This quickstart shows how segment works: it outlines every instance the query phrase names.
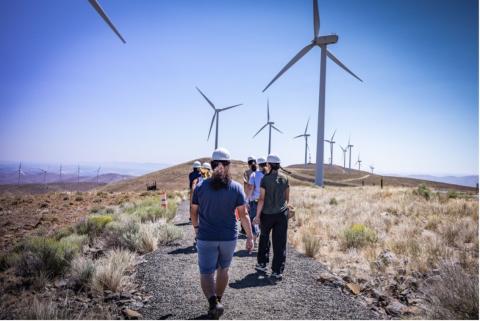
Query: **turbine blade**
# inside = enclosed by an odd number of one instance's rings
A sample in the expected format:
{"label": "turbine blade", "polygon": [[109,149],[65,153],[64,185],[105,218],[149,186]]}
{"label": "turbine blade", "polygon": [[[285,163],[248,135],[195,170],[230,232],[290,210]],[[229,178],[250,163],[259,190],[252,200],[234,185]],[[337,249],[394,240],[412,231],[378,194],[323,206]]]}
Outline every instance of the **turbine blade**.
{"label": "turbine blade", "polygon": [[262,92],[265,92],[270,86],[275,81],[287,70],[294,64],[299,60],[309,51],[316,45],[313,44],[309,44],[302,49],[288,62],[286,66],[282,68],[282,69],[263,90]]}
{"label": "turbine blade", "polygon": [[267,121],[268,123],[270,119],[269,108],[269,101],[267,98]]}
{"label": "turbine blade", "polygon": [[342,68],[354,77],[360,81],[362,82],[364,81],[357,76],[350,70],[339,60],[330,52],[327,49],[327,56],[339,66]]}
{"label": "turbine blade", "polygon": [[336,131],[336,128],[331,138],[331,141],[333,141]]}
{"label": "turbine blade", "polygon": [[262,128],[261,126],[260,130],[258,130],[258,132],[251,138],[253,138],[265,128],[268,124],[269,123],[265,124]]}
{"label": "turbine blade", "polygon": [[242,105],[244,104],[238,104],[236,105],[235,105],[223,108],[218,111],[223,111],[237,107]]}
{"label": "turbine blade", "polygon": [[216,111],[216,109],[214,105],[204,94],[197,86],[196,88],[199,92],[205,99],[214,110]]}
{"label": "turbine blade", "polygon": [[281,131],[273,125],[271,125],[272,128],[278,131],[278,132],[283,134],[283,132]]}
{"label": "turbine blade", "polygon": [[292,138],[294,139],[299,138],[304,136],[304,134],[299,135]]}
{"label": "turbine blade", "polygon": [[125,45],[126,42],[125,40],[116,28],[100,5],[97,0],[89,0],[89,2],[97,12],[110,27]]}
{"label": "turbine blade", "polygon": [[309,123],[310,117],[307,122],[304,134],[306,135],[307,133],[307,131]]}
{"label": "turbine blade", "polygon": [[207,140],[209,139],[213,126],[215,118],[217,113],[215,112],[212,118],[211,124]]}
{"label": "turbine blade", "polygon": [[313,3],[314,24],[314,37],[317,38],[319,33],[320,23],[319,13],[318,6],[318,0],[314,0]]}

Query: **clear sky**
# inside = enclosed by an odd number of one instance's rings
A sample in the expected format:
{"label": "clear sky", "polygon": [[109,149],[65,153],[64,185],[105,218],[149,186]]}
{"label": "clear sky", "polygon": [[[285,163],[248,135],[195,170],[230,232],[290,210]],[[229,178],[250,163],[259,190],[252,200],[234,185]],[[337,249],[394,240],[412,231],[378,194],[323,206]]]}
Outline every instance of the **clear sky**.
{"label": "clear sky", "polygon": [[[286,164],[303,163],[304,142],[293,137],[303,132],[307,119],[311,117],[310,125],[312,161],[315,161],[318,103],[320,48],[315,48],[263,93],[262,89],[289,60],[313,38],[312,0],[253,0],[231,1],[214,0],[192,1],[100,0],[101,4],[127,41],[124,45],[101,19],[86,0],[0,1],[0,160],[62,162],[91,161],[95,162],[122,161],[176,163],[211,154],[215,138],[206,139],[213,112],[196,90],[197,85],[219,108],[239,103],[245,105],[220,114],[220,145],[228,148],[235,159],[246,159],[247,155],[266,156],[268,131],[252,136],[266,121],[266,99],[270,99],[270,116],[285,134],[273,133],[272,148]],[[360,83],[332,62],[327,62],[326,137],[337,128],[336,142],[345,145],[350,134],[355,161],[359,152],[364,165],[373,164],[380,173],[478,174],[478,2],[473,0],[320,0],[320,34],[337,33],[340,40],[328,49],[365,81]],[[343,163],[340,148],[335,144],[334,163]],[[329,148],[326,144],[324,162],[328,162]]]}

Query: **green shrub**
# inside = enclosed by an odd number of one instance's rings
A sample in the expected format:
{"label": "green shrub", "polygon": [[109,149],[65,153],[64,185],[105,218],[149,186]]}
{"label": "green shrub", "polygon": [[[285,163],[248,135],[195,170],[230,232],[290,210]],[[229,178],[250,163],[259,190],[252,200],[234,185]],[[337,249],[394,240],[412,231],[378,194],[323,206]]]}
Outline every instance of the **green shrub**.
{"label": "green shrub", "polygon": [[344,239],[343,240],[346,248],[360,248],[364,246],[369,243],[375,243],[378,239],[375,231],[369,228],[362,224],[354,224],[349,228],[344,230],[343,235]]}
{"label": "green shrub", "polygon": [[18,253],[13,252],[10,252],[6,253],[2,253],[0,256],[0,272],[2,272],[6,270],[11,267],[15,266],[18,262],[20,257]]}
{"label": "green shrub", "polygon": [[74,231],[73,227],[69,226],[68,227],[64,227],[59,229],[53,234],[53,238],[57,240],[59,240],[65,237],[70,235],[70,234],[74,233]]}
{"label": "green shrub", "polygon": [[75,231],[79,234],[84,235],[88,235],[92,240],[96,236],[102,233],[104,229],[107,224],[113,221],[113,217],[110,215],[94,215],[82,220],[74,226]]}
{"label": "green shrub", "polygon": [[432,192],[426,185],[422,184],[418,186],[418,188],[412,192],[416,195],[418,195],[425,198],[426,200],[430,200],[432,196]]}
{"label": "green shrub", "polygon": [[169,245],[173,243],[175,241],[179,239],[183,238],[183,233],[182,229],[172,224],[166,223],[168,224],[161,225],[159,229],[159,244],[164,245]]}
{"label": "green shrub", "polygon": [[132,219],[127,221],[118,221],[112,222],[107,225],[106,241],[109,248],[121,248],[128,249],[134,251],[137,249],[137,245],[139,242],[139,234],[140,224]]}
{"label": "green shrub", "polygon": [[331,198],[329,202],[329,205],[338,205],[338,203],[336,199],[337,198]]}
{"label": "green shrub", "polygon": [[460,197],[459,193],[455,191],[449,191],[447,195],[448,199],[455,199]]}
{"label": "green shrub", "polygon": [[71,273],[71,277],[76,288],[82,289],[89,287],[90,284],[95,271],[95,267],[94,263],[91,259],[83,257],[84,256],[80,256],[75,258],[72,262],[70,271]]}
{"label": "green shrub", "polygon": [[133,206],[126,208],[125,212],[132,215],[137,217],[143,222],[153,222],[159,219],[164,219],[169,221],[175,217],[177,209],[177,205],[176,202],[170,201],[166,209],[161,206],[160,197],[150,197],[138,202],[136,202]]}
{"label": "green shrub", "polygon": [[71,261],[78,252],[80,248],[81,244],[80,240],[73,237],[67,237],[59,241],[53,238],[39,237],[35,237],[27,239],[14,249],[20,256],[19,260],[16,266],[16,274],[29,277],[44,275],[50,278],[63,274],[69,266]]}

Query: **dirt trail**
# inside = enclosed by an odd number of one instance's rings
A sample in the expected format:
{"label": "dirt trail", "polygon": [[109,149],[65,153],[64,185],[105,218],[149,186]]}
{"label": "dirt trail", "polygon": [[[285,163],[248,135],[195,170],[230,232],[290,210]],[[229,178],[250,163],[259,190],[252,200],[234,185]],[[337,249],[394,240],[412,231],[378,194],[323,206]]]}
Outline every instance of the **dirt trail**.
{"label": "dirt trail", "polygon": [[[362,304],[352,295],[344,293],[338,288],[326,286],[316,281],[320,273],[325,271],[325,267],[320,263],[297,252],[288,246],[286,268],[283,281],[274,282],[266,275],[257,273],[254,269],[256,261],[256,251],[250,256],[245,250],[245,239],[239,239],[234,259],[230,271],[230,281],[223,298],[225,309],[224,319],[372,319],[377,318],[375,314]],[[136,276],[138,281],[152,297],[147,305],[140,310],[144,318],[153,319],[206,319],[207,304],[200,287],[196,253],[192,247],[193,237],[192,227],[188,222],[188,203],[184,202],[180,207],[174,222],[184,230],[186,237],[175,246],[162,247],[158,250],[145,256],[145,262],[139,265]]]}
{"label": "dirt trail", "polygon": [[369,174],[366,175],[361,177],[348,179],[341,180],[338,182],[349,182],[359,180],[365,179],[369,177],[371,175]]}

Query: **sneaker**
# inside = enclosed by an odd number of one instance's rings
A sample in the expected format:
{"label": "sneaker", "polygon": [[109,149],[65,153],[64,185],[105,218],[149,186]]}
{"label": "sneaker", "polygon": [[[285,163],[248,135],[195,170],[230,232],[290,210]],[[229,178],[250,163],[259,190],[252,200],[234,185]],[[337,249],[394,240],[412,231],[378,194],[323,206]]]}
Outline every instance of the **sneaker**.
{"label": "sneaker", "polygon": [[208,315],[211,319],[216,320],[217,320],[222,316],[224,312],[224,308],[222,304],[219,302],[217,297],[211,297],[213,298],[209,299],[209,308]]}
{"label": "sneaker", "polygon": [[257,263],[255,267],[255,270],[262,272],[267,272],[267,267],[265,263]]}
{"label": "sneaker", "polygon": [[271,274],[271,278],[273,278],[277,280],[281,280],[283,276],[281,273],[272,272]]}

